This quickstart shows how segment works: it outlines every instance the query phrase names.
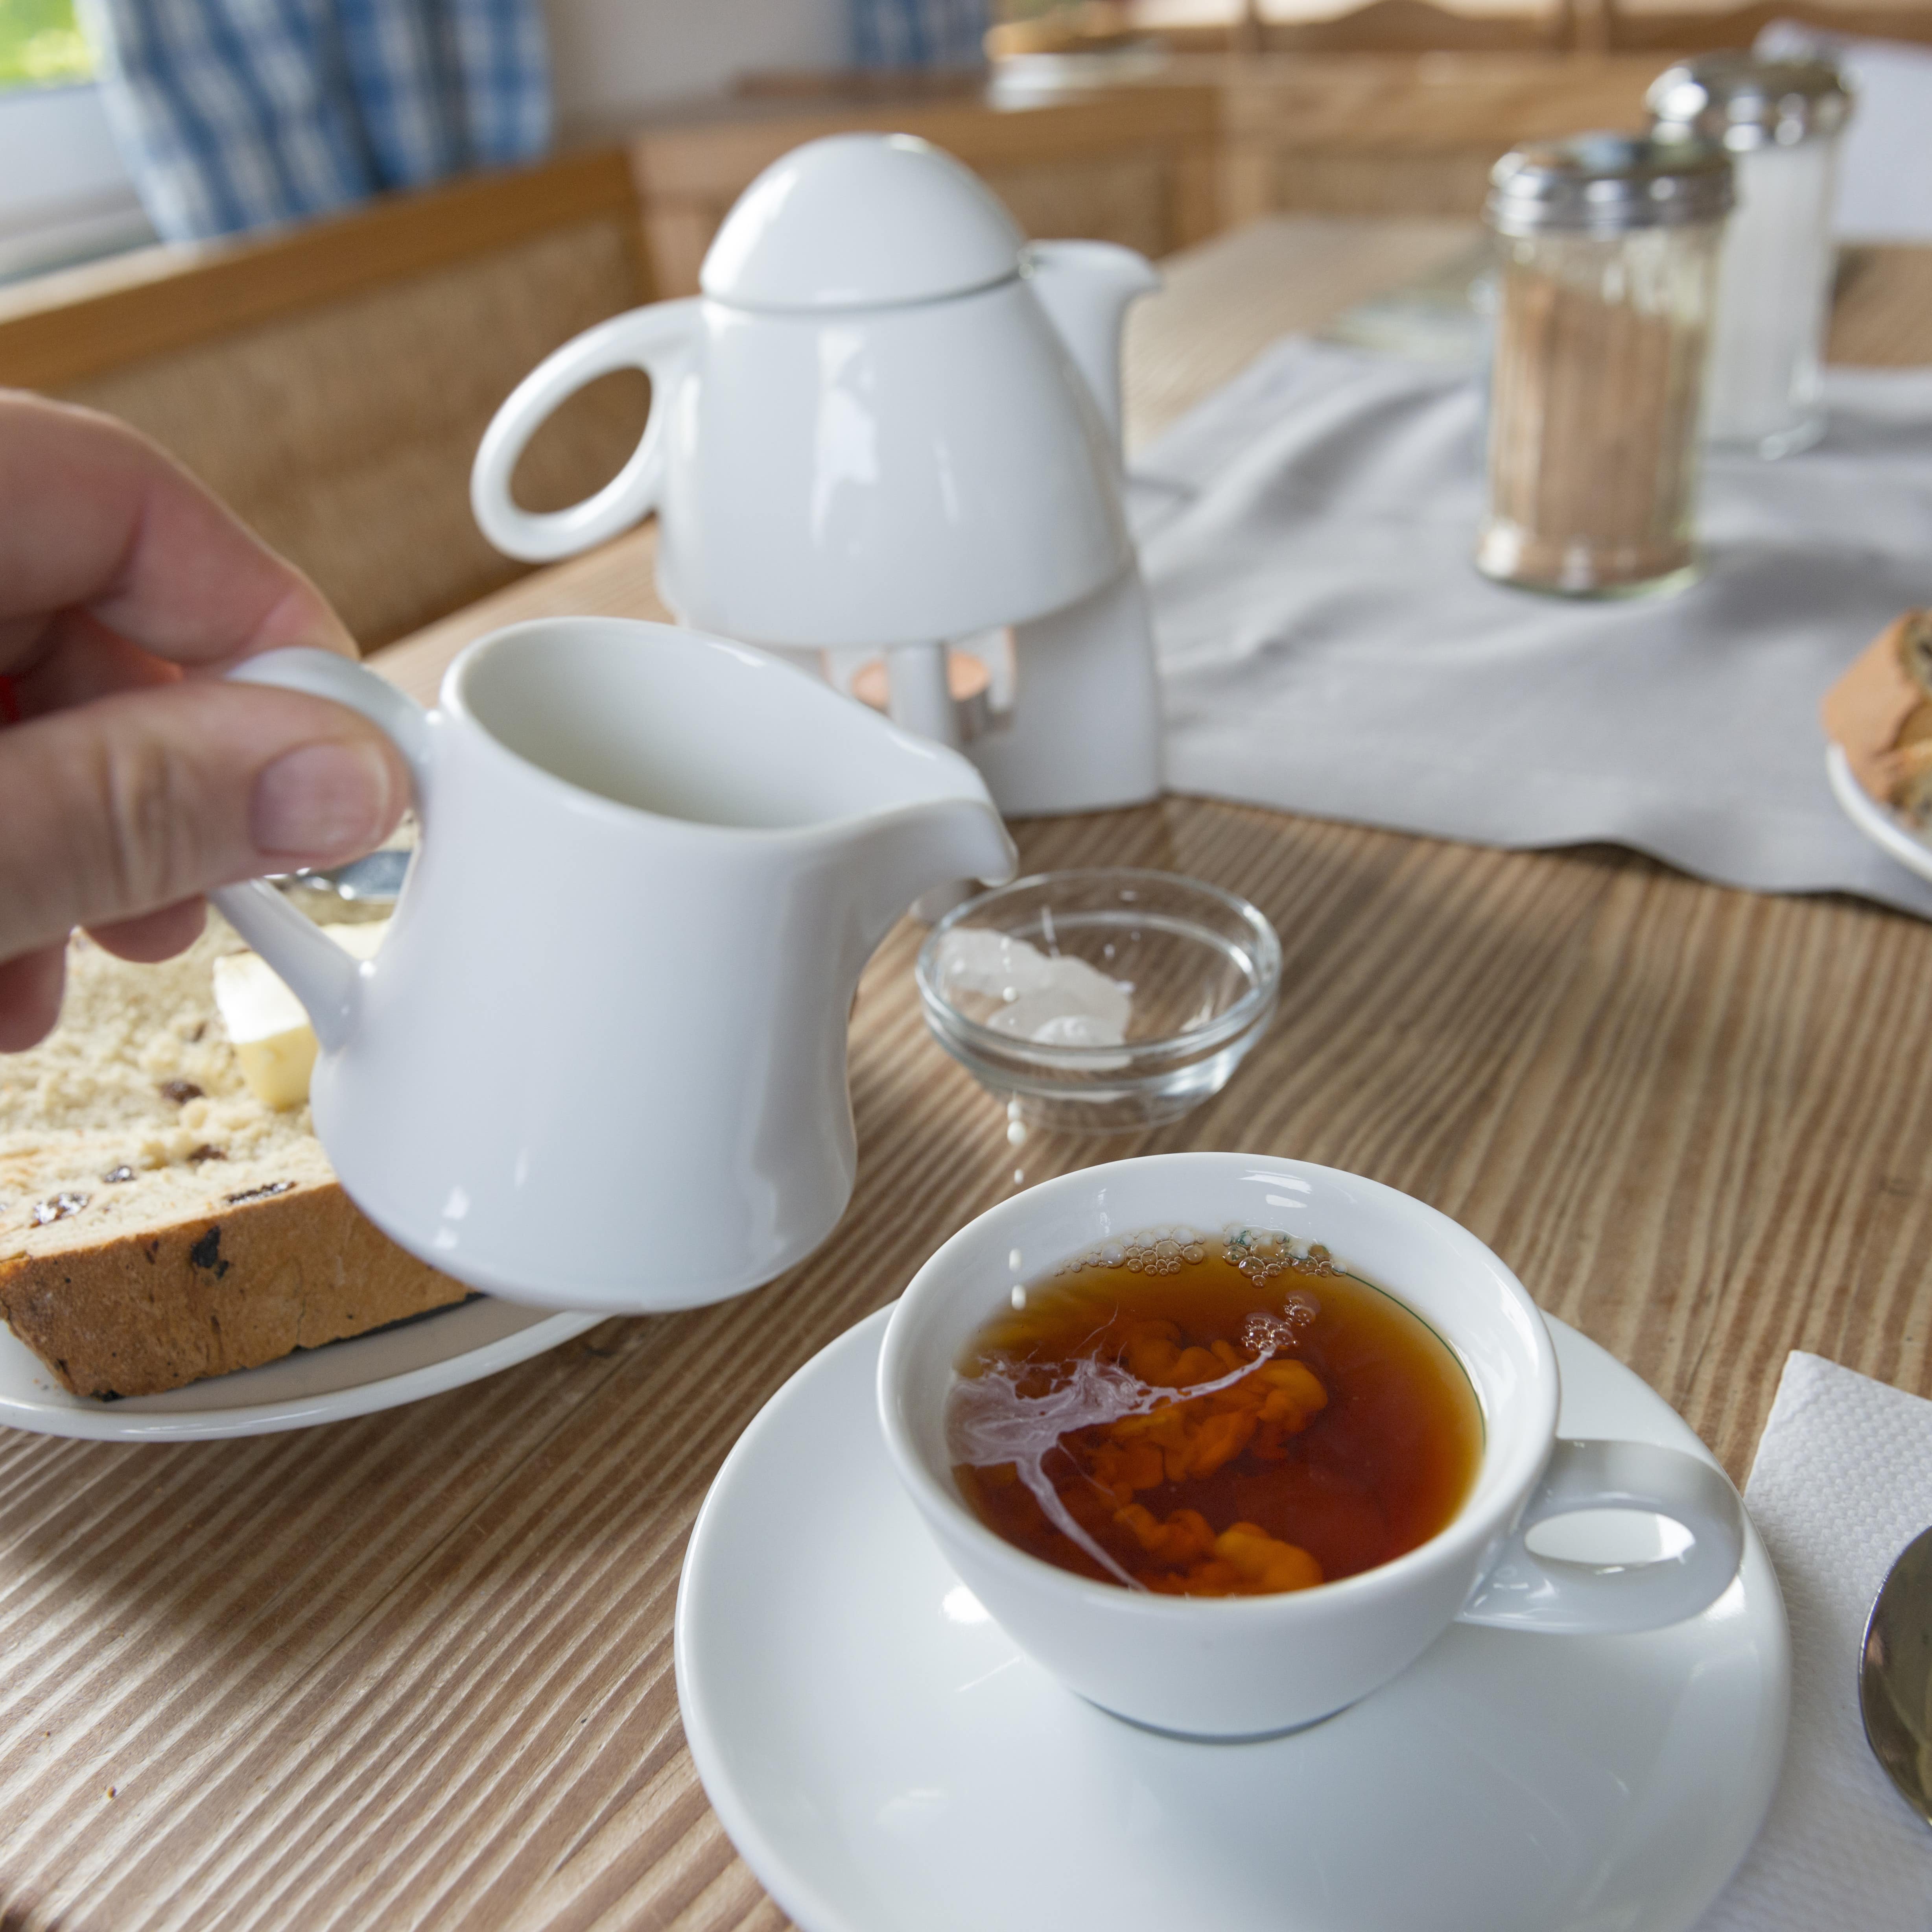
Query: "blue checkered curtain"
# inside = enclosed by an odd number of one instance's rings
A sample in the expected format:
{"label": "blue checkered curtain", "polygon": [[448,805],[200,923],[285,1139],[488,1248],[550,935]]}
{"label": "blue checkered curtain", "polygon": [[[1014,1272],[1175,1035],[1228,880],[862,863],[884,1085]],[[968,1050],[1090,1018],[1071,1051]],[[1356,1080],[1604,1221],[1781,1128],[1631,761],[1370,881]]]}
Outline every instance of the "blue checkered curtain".
{"label": "blue checkered curtain", "polygon": [[873,69],[955,68],[982,65],[986,61],[983,40],[990,24],[988,0],[850,0],[854,55],[859,67]]}
{"label": "blue checkered curtain", "polygon": [[354,203],[381,190],[417,187],[472,168],[513,164],[541,155],[549,143],[551,119],[548,56],[539,0],[80,0],[109,112],[150,218],[164,239],[189,240],[302,219]]}

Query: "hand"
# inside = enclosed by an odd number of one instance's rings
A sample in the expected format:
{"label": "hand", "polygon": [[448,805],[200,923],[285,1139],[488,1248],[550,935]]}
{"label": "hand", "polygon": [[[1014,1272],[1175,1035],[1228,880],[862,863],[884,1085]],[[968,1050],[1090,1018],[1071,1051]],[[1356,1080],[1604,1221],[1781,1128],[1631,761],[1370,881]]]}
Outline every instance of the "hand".
{"label": "hand", "polygon": [[19,723],[0,724],[0,1051],[18,1051],[43,1037],[58,1017],[67,936],[78,925],[122,958],[152,962],[184,949],[202,929],[204,891],[261,873],[336,862],[371,849],[389,833],[409,797],[406,770],[389,741],[356,713],[312,696],[221,682],[222,671],[250,655],[296,644],[355,653],[352,641],[320,593],[161,452],[112,419],[24,395],[0,392],[0,674],[9,677]]}

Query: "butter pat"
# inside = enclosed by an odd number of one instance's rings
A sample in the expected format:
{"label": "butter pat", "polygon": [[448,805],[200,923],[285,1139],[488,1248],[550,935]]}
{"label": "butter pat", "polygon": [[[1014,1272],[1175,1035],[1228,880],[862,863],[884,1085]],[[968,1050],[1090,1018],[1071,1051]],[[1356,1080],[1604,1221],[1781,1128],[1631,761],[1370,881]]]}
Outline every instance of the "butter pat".
{"label": "butter pat", "polygon": [[[263,959],[251,952],[218,958],[212,968],[214,1000],[236,1054],[239,1070],[250,1090],[265,1106],[281,1111],[304,1104],[319,1046],[305,1012],[295,995]],[[320,929],[345,951],[361,960],[374,957],[388,928],[387,920],[322,926]]]}

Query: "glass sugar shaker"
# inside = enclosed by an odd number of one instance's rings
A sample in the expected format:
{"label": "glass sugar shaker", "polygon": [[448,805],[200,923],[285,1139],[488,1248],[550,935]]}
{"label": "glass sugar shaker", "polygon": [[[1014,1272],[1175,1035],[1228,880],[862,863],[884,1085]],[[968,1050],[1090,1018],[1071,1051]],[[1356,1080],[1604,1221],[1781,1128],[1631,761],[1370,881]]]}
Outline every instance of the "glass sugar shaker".
{"label": "glass sugar shaker", "polygon": [[1732,161],[1716,142],[1594,134],[1519,148],[1494,168],[1485,217],[1498,238],[1499,284],[1489,427],[1489,500],[1476,553],[1478,568],[1500,581],[1574,596],[1616,596],[1678,589],[1696,575],[1694,518],[1702,393],[1723,224],[1732,201]]}
{"label": "glass sugar shaker", "polygon": [[1717,318],[1707,384],[1706,438],[1713,443],[1774,458],[1810,446],[1823,433],[1820,367],[1834,265],[1831,223],[1840,139],[1854,104],[1846,81],[1824,60],[1766,61],[1736,50],[1707,54],[1667,70],[1647,94],[1654,134],[1720,140],[1733,156],[1736,203],[1722,250]]}

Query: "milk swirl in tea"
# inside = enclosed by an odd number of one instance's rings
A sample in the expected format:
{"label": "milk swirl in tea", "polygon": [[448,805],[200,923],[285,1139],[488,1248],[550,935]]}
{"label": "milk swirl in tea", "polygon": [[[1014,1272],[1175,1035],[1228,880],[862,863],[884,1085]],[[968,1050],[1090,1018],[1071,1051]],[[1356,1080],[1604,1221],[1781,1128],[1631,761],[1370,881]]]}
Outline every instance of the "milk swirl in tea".
{"label": "milk swirl in tea", "polygon": [[1466,1376],[1444,1342],[1411,1310],[1315,1246],[1274,1233],[1234,1227],[1213,1238],[1179,1229],[1129,1238],[1080,1256],[1014,1296],[1014,1306],[982,1328],[962,1358],[946,1420],[956,1480],[980,1520],[1019,1549],[1077,1574],[1132,1588],[1186,1595],[1247,1595],[1304,1588],[1385,1563],[1430,1538],[1455,1515],[1471,1486],[1482,1450],[1482,1414]]}

